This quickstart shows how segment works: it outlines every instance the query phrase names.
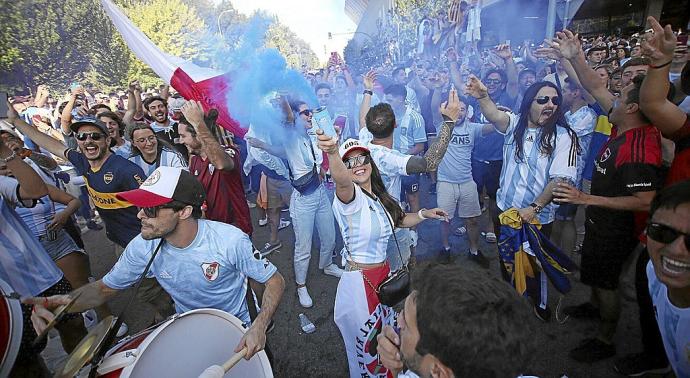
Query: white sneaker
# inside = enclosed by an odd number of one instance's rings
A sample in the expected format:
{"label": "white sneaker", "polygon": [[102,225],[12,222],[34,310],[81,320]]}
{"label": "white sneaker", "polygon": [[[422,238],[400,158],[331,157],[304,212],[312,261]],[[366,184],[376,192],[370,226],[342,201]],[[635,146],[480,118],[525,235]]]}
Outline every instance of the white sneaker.
{"label": "white sneaker", "polygon": [[266,217],[262,219],[259,219],[258,223],[260,227],[266,226],[268,223],[268,218]]}
{"label": "white sneaker", "polygon": [[339,267],[335,264],[334,265],[333,263],[324,268],[324,274],[325,274],[333,276],[340,278],[342,275],[344,271]]}
{"label": "white sneaker", "polygon": [[307,290],[306,286],[302,286],[304,287],[298,287],[297,289],[297,293],[299,300],[301,306],[305,308],[310,308],[313,306],[313,302]]}
{"label": "white sneaker", "polygon": [[123,322],[120,326],[118,330],[116,336],[119,337],[117,338],[122,337],[127,334],[128,330],[128,328],[127,324]]}
{"label": "white sneaker", "polygon": [[280,222],[278,229],[281,230],[289,226],[290,226],[291,222],[288,220],[281,219]]}
{"label": "white sneaker", "polygon": [[418,235],[416,231],[414,230],[410,230],[409,232],[411,241],[411,245],[412,247],[416,247],[418,242]]}

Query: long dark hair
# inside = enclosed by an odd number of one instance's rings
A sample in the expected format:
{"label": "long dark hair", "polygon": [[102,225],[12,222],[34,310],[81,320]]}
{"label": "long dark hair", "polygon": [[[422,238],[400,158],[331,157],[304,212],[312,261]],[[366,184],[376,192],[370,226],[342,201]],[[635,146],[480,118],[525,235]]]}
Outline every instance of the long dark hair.
{"label": "long dark hair", "polygon": [[371,171],[370,181],[371,179],[371,187],[374,195],[379,199],[381,203],[390,215],[393,221],[393,225],[397,225],[401,224],[405,214],[397,201],[388,193],[381,177],[381,174],[373,160],[370,160]]}
{"label": "long dark hair", "polygon": [[[550,87],[555,89],[559,98],[563,99],[562,94],[558,86],[548,81],[543,81],[532,84],[526,91],[522,100],[519,111],[519,120],[513,132],[513,141],[516,145],[514,160],[518,163],[524,161],[524,144],[523,140],[525,131],[528,126],[531,107],[535,97],[540,90],[545,87]],[[541,127],[539,141],[540,152],[550,156],[554,152],[557,127],[562,127],[566,129],[576,144],[578,154],[580,153],[580,149],[576,134],[568,125],[564,115],[564,107],[562,102],[557,108],[554,117],[555,121],[550,121]]]}

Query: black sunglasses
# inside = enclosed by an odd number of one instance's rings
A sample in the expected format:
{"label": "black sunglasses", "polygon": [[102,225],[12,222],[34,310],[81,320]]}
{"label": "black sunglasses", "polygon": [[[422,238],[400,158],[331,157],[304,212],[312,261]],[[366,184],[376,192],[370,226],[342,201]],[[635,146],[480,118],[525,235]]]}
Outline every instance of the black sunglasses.
{"label": "black sunglasses", "polygon": [[690,250],[690,234],[684,233],[676,230],[668,226],[662,224],[656,223],[649,223],[647,229],[647,233],[648,237],[658,242],[665,244],[669,244],[674,242],[678,237],[683,236],[684,241],[686,249]]}
{"label": "black sunglasses", "polygon": [[538,96],[540,97],[535,97],[535,101],[539,104],[542,105],[546,104],[550,99],[552,104],[557,106],[561,104],[561,98],[558,96]]}
{"label": "black sunglasses", "polygon": [[308,116],[312,115],[312,110],[310,109],[306,109],[301,111],[297,114],[302,115]]}
{"label": "black sunglasses", "polygon": [[346,168],[351,169],[355,167],[356,167],[368,164],[371,162],[371,156],[368,154],[363,154],[365,155],[360,155],[349,158],[343,161],[346,167]]}
{"label": "black sunglasses", "polygon": [[168,208],[172,208],[171,206],[161,205],[158,206],[138,208],[144,212],[144,213],[147,218],[156,218],[160,209]]}
{"label": "black sunglasses", "polygon": [[84,132],[85,133],[80,133],[76,134],[75,138],[80,141],[86,141],[89,137],[94,141],[98,141],[104,138],[105,136],[103,133],[95,132],[88,133]]}

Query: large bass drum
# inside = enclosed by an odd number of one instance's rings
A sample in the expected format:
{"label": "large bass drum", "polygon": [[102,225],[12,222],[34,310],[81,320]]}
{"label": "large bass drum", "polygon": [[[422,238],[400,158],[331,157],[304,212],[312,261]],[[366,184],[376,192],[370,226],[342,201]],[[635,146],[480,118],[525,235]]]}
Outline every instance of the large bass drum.
{"label": "large bass drum", "polygon": [[13,291],[9,284],[0,279],[0,293],[2,293],[2,298],[0,298],[0,377],[7,377],[10,373],[20,348],[23,329],[23,318],[20,303],[18,299],[13,299],[9,296]]}

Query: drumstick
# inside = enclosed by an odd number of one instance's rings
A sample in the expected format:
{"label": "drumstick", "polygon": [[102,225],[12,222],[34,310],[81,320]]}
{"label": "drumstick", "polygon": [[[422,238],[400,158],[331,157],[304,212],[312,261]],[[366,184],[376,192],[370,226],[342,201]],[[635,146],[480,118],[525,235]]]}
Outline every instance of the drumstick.
{"label": "drumstick", "polygon": [[235,365],[243,358],[245,357],[248,351],[247,347],[244,347],[241,351],[235,354],[221,366],[213,365],[206,369],[198,378],[221,378]]}
{"label": "drumstick", "polygon": [[242,359],[245,357],[248,351],[247,347],[245,346],[241,351],[235,354],[221,366],[226,373],[227,372]]}

